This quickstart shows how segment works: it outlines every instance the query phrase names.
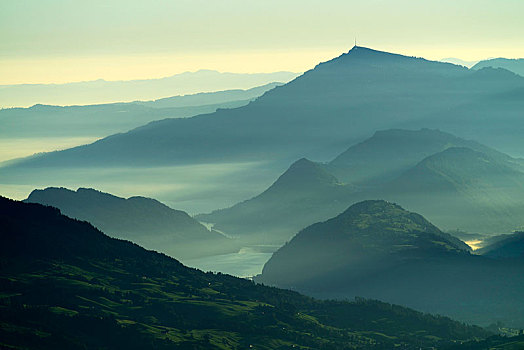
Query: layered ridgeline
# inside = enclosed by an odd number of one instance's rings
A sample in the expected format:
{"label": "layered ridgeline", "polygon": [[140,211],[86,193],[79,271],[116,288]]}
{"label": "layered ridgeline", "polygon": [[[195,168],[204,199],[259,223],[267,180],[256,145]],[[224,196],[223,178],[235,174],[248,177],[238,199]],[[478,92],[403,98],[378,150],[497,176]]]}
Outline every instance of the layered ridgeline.
{"label": "layered ridgeline", "polygon": [[349,181],[355,184],[368,187],[374,185],[381,184],[394,179],[427,157],[451,147],[464,147],[487,154],[495,158],[510,160],[510,157],[475,141],[464,139],[443,131],[425,128],[418,130],[394,129],[377,131],[369,138],[350,147],[327,164],[328,170],[343,181]]}
{"label": "layered ridgeline", "polygon": [[355,296],[378,299],[409,306],[419,310],[447,315],[464,321],[487,325],[497,321],[501,321],[514,327],[522,327],[524,323],[524,302],[517,291],[524,290],[524,279],[521,272],[524,264],[515,260],[494,259],[470,254],[464,243],[440,230],[420,215],[405,210],[399,206],[385,201],[364,201],[353,205],[340,215],[324,222],[312,225],[299,232],[290,242],[278,250],[266,264],[261,275],[256,278],[257,282],[298,290],[311,295],[328,298],[351,298]]}
{"label": "layered ridgeline", "polygon": [[110,238],[88,224],[62,216],[57,209],[0,198],[0,250],[2,261],[0,268],[0,347],[8,348],[55,349],[59,348],[158,349],[289,349],[293,348],[308,349],[409,349],[434,346],[443,349],[469,339],[485,337],[490,334],[477,327],[467,326],[444,317],[427,315],[405,308],[375,301],[359,300],[355,302],[318,301],[290,291],[256,285],[250,281],[220,274],[206,273],[185,267],[174,259],[142,248],[130,242]]}
{"label": "layered ridgeline", "polygon": [[448,229],[458,229],[472,232],[493,233],[511,232],[524,226],[524,176],[518,161],[510,158],[493,156],[464,147],[452,147],[426,158],[394,180],[372,191],[376,198],[392,199],[411,209],[420,211],[438,225]]}
{"label": "layered ridgeline", "polygon": [[524,232],[517,232],[502,239],[499,240],[494,243],[479,249],[478,253],[488,257],[500,259],[519,259],[524,260]]}
{"label": "layered ridgeline", "polygon": [[198,219],[204,222],[213,223],[216,228],[247,242],[269,244],[282,244],[290,238],[292,233],[312,223],[328,217],[344,209],[348,200],[356,189],[352,186],[343,184],[335,177],[326,171],[324,165],[302,158],[294,163],[266,190],[258,196],[225,209],[215,211],[209,214],[197,215]]}
{"label": "layered ridgeline", "polygon": [[256,236],[282,243],[290,238],[299,230],[315,222],[325,220],[340,213],[350,205],[365,199],[388,199],[421,213],[444,229],[492,234],[512,231],[524,226],[524,174],[522,170],[522,161],[511,157],[473,141],[465,140],[437,130],[422,129],[417,131],[403,130],[389,130],[377,132],[370,138],[351,147],[327,164],[322,164],[301,160],[292,165],[273,185],[260,195],[229,208],[198,216],[201,221],[214,223],[216,228],[235,236]]}
{"label": "layered ridgeline", "polygon": [[149,124],[126,133],[112,136],[88,145],[39,156],[22,163],[17,166],[57,166],[175,164],[210,162],[265,161],[291,160],[303,157],[324,159],[379,129],[398,127],[418,128],[422,127],[441,128],[461,135],[478,139],[507,151],[518,152],[522,147],[521,135],[524,131],[521,112],[524,108],[524,78],[505,70],[488,68],[477,71],[447,63],[428,61],[421,58],[409,57],[354,46],[348,53],[321,64],[285,85],[275,88],[246,106],[185,119],[169,119]]}
{"label": "layered ridgeline", "polygon": [[494,58],[496,59],[491,59],[480,61],[471,68],[477,70],[488,67],[505,69],[521,76],[524,76],[524,59],[516,59],[498,58]]}
{"label": "layered ridgeline", "polygon": [[86,221],[113,237],[131,240],[149,249],[153,249],[181,259],[210,255],[233,252],[239,249],[235,241],[213,230],[209,230],[186,213],[182,211],[172,209],[154,199],[141,197],[121,198],[92,189],[80,188],[76,191],[63,188],[49,188],[42,190],[34,190],[25,201],[29,203],[38,203],[58,208],[63,214],[73,218]]}
{"label": "layered ridgeline", "polygon": [[231,90],[171,97],[150,101],[140,101],[125,103],[117,103],[75,106],[57,106],[38,104],[28,108],[16,108],[0,109],[0,121],[3,127],[0,131],[0,137],[9,138],[60,137],[104,137],[113,133],[124,132],[155,120],[170,118],[190,117],[195,115],[214,112],[219,108],[233,108],[245,105],[254,99],[282,83],[271,83],[247,90]]}
{"label": "layered ridgeline", "polygon": [[37,104],[60,105],[80,105],[105,103],[155,99],[162,97],[237,89],[249,89],[274,82],[287,82],[296,77],[298,73],[286,72],[262,73],[247,74],[237,73],[225,73],[209,70],[200,70],[196,72],[187,72],[163,78],[139,80],[115,81],[108,81],[102,80],[67,83],[63,84],[34,84],[0,85],[0,107],[22,107]]}

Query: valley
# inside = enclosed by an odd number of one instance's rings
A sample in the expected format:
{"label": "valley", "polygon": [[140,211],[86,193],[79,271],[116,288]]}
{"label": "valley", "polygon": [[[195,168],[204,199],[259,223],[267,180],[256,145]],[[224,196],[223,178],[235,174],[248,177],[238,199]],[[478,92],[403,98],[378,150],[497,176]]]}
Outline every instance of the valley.
{"label": "valley", "polygon": [[[286,71],[249,74],[201,70],[160,79],[0,86],[9,102],[29,101],[26,107],[0,109],[0,348],[11,349],[334,349],[472,349],[509,350],[522,348],[524,321],[524,157],[524,80],[520,59],[488,59],[466,66],[446,62],[474,62],[456,59],[438,61],[359,46],[356,41],[352,48],[299,74]],[[64,105],[51,105],[60,98]]]}

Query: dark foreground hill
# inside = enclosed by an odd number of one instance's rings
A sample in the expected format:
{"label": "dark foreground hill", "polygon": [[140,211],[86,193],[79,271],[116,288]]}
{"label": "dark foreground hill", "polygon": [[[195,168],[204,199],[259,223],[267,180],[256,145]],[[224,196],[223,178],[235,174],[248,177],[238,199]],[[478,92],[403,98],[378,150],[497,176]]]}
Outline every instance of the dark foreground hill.
{"label": "dark foreground hill", "polygon": [[73,218],[86,221],[113,237],[130,240],[150,249],[157,250],[180,259],[234,252],[239,249],[235,241],[215,231],[209,230],[183,211],[173,209],[151,198],[139,197],[122,198],[92,189],[80,188],[76,191],[63,188],[48,188],[43,190],[34,190],[24,202],[37,203],[58,208],[63,214]]}
{"label": "dark foreground hill", "polygon": [[257,285],[250,281],[220,274],[206,273],[185,267],[177,261],[162,254],[146,250],[132,243],[110,238],[87,223],[65,217],[55,208],[0,198],[0,341],[1,348],[64,349],[82,348],[93,349],[246,349],[368,349],[415,349],[433,346],[441,348],[456,342],[489,335],[485,330],[452,321],[448,318],[426,315],[401,307],[374,301],[359,300],[354,302],[317,301],[294,292]]}
{"label": "dark foreground hill", "polygon": [[291,241],[276,252],[264,267],[263,272],[256,280],[261,282],[297,290],[315,296],[327,298],[350,298],[356,296],[369,297],[409,306],[420,310],[447,315],[465,321],[487,325],[500,320],[517,328],[524,325],[524,304],[521,295],[524,290],[523,263],[514,261],[497,260],[471,254],[459,240],[441,231],[421,216],[405,210],[399,206],[385,201],[365,201],[353,205],[337,217],[310,226],[298,233]]}

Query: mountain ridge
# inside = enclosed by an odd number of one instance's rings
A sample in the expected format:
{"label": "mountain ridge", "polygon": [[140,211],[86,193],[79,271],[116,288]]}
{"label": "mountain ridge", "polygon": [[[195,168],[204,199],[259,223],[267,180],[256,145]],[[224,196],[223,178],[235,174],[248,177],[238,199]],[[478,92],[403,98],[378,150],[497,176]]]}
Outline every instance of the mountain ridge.
{"label": "mountain ridge", "polygon": [[5,229],[0,231],[0,250],[3,259],[0,268],[0,289],[2,293],[0,334],[3,346],[42,349],[71,348],[86,348],[171,349],[214,349],[231,350],[240,348],[285,349],[293,347],[343,349],[349,345],[355,349],[366,349],[370,347],[410,349],[415,346],[451,346],[458,342],[487,337],[490,333],[478,327],[469,326],[440,316],[432,316],[394,305],[360,299],[354,302],[320,301],[289,291],[257,285],[250,281],[221,274],[207,273],[186,267],[176,260],[125,241],[110,238],[89,224],[65,217],[56,209],[38,204],[17,202],[0,197],[0,221]]}
{"label": "mountain ridge", "polygon": [[209,230],[183,211],[173,209],[154,199],[137,196],[126,198],[119,197],[93,189],[80,188],[75,191],[64,188],[47,188],[43,190],[34,190],[24,202],[48,205],[59,208],[64,215],[87,221],[114,237],[132,240],[145,246],[182,259],[188,258],[234,252],[238,250],[236,242],[213,230]]}
{"label": "mountain ridge", "polygon": [[396,204],[382,200],[368,200],[351,205],[345,212],[326,221],[313,224],[298,232],[291,241],[276,251],[264,267],[262,274],[254,278],[258,282],[299,291],[315,297],[340,299],[362,296],[410,306],[420,310],[451,316],[462,321],[487,325],[499,318],[516,327],[524,324],[524,319],[521,315],[524,304],[514,292],[524,287],[524,280],[519,272],[524,263],[511,260],[496,260],[470,253],[465,243],[442,231],[420,215],[406,210]]}
{"label": "mountain ridge", "polygon": [[[196,216],[199,220],[214,223],[216,228],[241,239],[251,240],[260,243],[260,239],[267,244],[283,243],[290,238],[290,234],[308,224],[311,220],[320,219],[332,212],[343,209],[343,198],[356,189],[352,185],[340,183],[337,178],[326,171],[324,165],[303,158],[296,161],[265,190],[257,196],[236,204],[231,207],[214,211],[208,214],[201,214]],[[300,208],[302,215],[290,215],[290,210],[294,213]],[[240,216],[244,220],[237,220]]]}
{"label": "mountain ridge", "polygon": [[512,59],[504,58],[495,58],[481,61],[474,65],[471,69],[479,70],[487,67],[498,68],[503,68],[521,76],[524,76],[524,59],[520,58]]}
{"label": "mountain ridge", "polygon": [[[212,222],[221,230],[239,237],[273,232],[272,236],[281,244],[301,229],[318,221],[323,221],[340,213],[353,203],[368,199],[386,199],[398,203],[411,210],[419,212],[446,230],[459,228],[466,231],[491,234],[514,230],[523,224],[519,210],[524,207],[524,197],[522,162],[474,141],[465,140],[444,132],[429,129],[413,130],[394,129],[377,132],[370,138],[349,148],[333,161],[325,164],[317,163],[314,168],[332,174],[331,182],[312,177],[313,183],[305,186],[300,180],[301,175],[290,171],[293,165],[270,186],[255,197],[227,208],[197,216],[204,221]],[[286,185],[278,181],[282,177],[291,177]]]}
{"label": "mountain ridge", "polygon": [[[462,135],[471,135],[500,143],[506,142],[521,126],[514,127],[498,134],[506,139],[494,139],[495,135],[487,131],[491,123],[471,123],[481,118],[489,118],[496,109],[499,123],[513,121],[520,102],[518,96],[524,85],[524,77],[509,78],[496,72],[492,79],[462,67],[405,56],[378,52],[358,47],[356,52],[365,52],[366,59],[359,59],[354,50],[344,56],[321,64],[285,85],[275,88],[247,106],[227,111],[218,111],[210,115],[202,115],[185,120],[171,121],[101,141],[90,146],[60,152],[31,160],[27,165],[40,163],[47,166],[59,164],[71,166],[80,161],[85,164],[127,163],[131,156],[123,151],[129,142],[139,146],[133,157],[134,161],[163,164],[174,162],[202,162],[214,159],[235,160],[262,159],[273,160],[277,157],[289,159],[325,157],[349,142],[363,138],[373,130],[397,127],[419,127],[444,128]],[[513,91],[519,91],[511,102],[495,97],[503,91],[506,95]],[[367,55],[389,58],[377,65],[368,59]],[[205,147],[189,147],[188,140],[200,139]],[[120,153],[117,158],[108,158],[109,154]],[[346,69],[337,71],[341,61]],[[146,144],[145,139],[158,141]],[[482,107],[477,103],[482,95]],[[491,80],[498,81],[493,86]]]}
{"label": "mountain ridge", "polygon": [[38,103],[56,105],[77,105],[111,103],[117,101],[125,101],[129,102],[141,99],[155,99],[172,96],[233,89],[248,89],[273,82],[286,82],[296,77],[297,73],[290,72],[256,73],[247,74],[239,73],[220,72],[211,70],[201,70],[194,72],[187,72],[161,78],[131,80],[109,81],[101,79],[89,81],[74,82],[61,84],[28,84],[0,85],[2,96],[0,100],[0,106],[10,107],[15,106],[30,106]]}

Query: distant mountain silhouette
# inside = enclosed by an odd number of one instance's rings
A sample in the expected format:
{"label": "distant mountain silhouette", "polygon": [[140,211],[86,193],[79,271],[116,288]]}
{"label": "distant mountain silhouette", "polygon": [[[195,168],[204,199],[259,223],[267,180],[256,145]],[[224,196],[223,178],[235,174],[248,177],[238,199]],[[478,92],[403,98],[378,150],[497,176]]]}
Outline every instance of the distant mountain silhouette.
{"label": "distant mountain silhouette", "polygon": [[470,254],[465,244],[452,236],[441,231],[420,215],[407,211],[393,203],[375,200],[356,203],[338,216],[324,222],[314,224],[301,231],[287,244],[275,252],[255,281],[294,289],[311,295],[329,298],[350,298],[356,295],[398,303],[426,311],[449,315],[464,321],[487,325],[497,320],[503,320],[517,327],[524,325],[524,303],[515,291],[524,289],[524,280],[521,273],[523,263],[507,260],[495,260]]}
{"label": "distant mountain silhouette", "polygon": [[88,221],[96,227],[114,237],[121,238],[134,241],[148,248],[157,250],[177,258],[187,258],[231,252],[238,250],[236,243],[232,240],[215,231],[210,231],[183,211],[172,209],[153,199],[141,197],[133,197],[126,199],[118,197],[92,189],[80,188],[76,191],[63,188],[49,188],[42,190],[34,190],[24,202],[37,203],[52,206],[60,209],[63,214],[76,219]]}
{"label": "distant mountain silhouette", "polygon": [[315,221],[323,219],[345,208],[346,197],[352,193],[354,189],[351,185],[343,185],[332,175],[325,170],[323,165],[302,158],[291,165],[267,190],[255,197],[226,209],[218,210],[210,214],[198,215],[199,219],[205,222],[215,223],[216,228],[240,238],[261,243],[281,244],[290,238],[291,234]]}
{"label": "distant mountain silhouette", "polygon": [[524,225],[522,214],[524,210],[524,174],[519,168],[519,164],[516,160],[502,156],[495,157],[464,147],[452,147],[426,158],[394,180],[371,192],[383,198],[394,200],[405,206],[423,213],[440,226],[450,229],[458,228],[472,232],[494,233],[509,232]]}
{"label": "distant mountain silhouette", "polygon": [[509,236],[483,248],[478,251],[478,253],[488,257],[502,259],[500,258],[517,259],[524,259],[524,232],[517,232]]}
{"label": "distant mountain silhouette", "polygon": [[513,59],[499,58],[490,59],[481,61],[474,65],[471,69],[477,70],[488,67],[497,68],[502,68],[512,72],[521,76],[524,76],[524,59]]}
{"label": "distant mountain silhouette", "polygon": [[359,185],[375,185],[393,179],[419,162],[426,157],[451,147],[466,147],[490,154],[498,158],[508,158],[507,156],[474,141],[466,140],[438,130],[423,129],[419,130],[411,130],[394,129],[378,131],[370,138],[349,148],[329,163],[328,169],[340,179]]}
{"label": "distant mountain silhouette", "polygon": [[247,89],[275,82],[285,83],[296,77],[298,73],[286,72],[260,73],[249,74],[239,73],[223,73],[211,70],[201,70],[194,72],[187,72],[163,78],[120,81],[106,81],[102,79],[92,81],[76,82],[60,84],[34,84],[0,85],[0,107],[25,107],[37,104],[60,105],[76,105],[99,104],[117,102],[125,102],[155,99],[177,95],[183,95],[237,89]]}
{"label": "distant mountain silhouette", "polygon": [[235,89],[211,92],[203,92],[192,94],[181,95],[163,98],[150,101],[135,101],[134,103],[143,105],[154,108],[174,108],[191,107],[217,105],[242,101],[247,102],[257,98],[275,87],[283,85],[281,82],[272,82],[270,83],[244,90],[240,89]]}
{"label": "distant mountain silhouette", "polygon": [[[314,163],[303,159],[292,165],[277,181],[261,194],[231,207],[198,216],[203,221],[214,223],[216,228],[239,237],[249,237],[283,243],[299,230],[318,221],[322,221],[340,213],[350,205],[362,200],[382,198],[397,202],[404,206],[421,213],[446,230],[460,229],[465,231],[492,234],[512,231],[524,225],[524,220],[521,214],[524,210],[524,173],[521,161],[476,142],[462,139],[441,131],[425,129],[415,131],[394,129],[377,132],[370,138],[351,147],[327,164]],[[344,179],[342,184],[336,178]]]}
{"label": "distant mountain silhouette", "polygon": [[379,129],[424,127],[444,129],[464,137],[472,137],[502,150],[518,152],[523,146],[521,135],[524,131],[520,113],[524,108],[524,78],[504,70],[486,69],[476,71],[455,65],[383,52],[361,47],[355,47],[347,53],[319,65],[290,82],[274,89],[246,106],[181,120],[169,119],[149,124],[124,134],[114,135],[89,145],[43,155],[26,161],[22,166],[152,165],[179,164],[210,162],[264,161],[268,163],[302,158],[325,159]]}
{"label": "distant mountain silhouette", "polygon": [[289,291],[257,285],[251,281],[221,274],[206,273],[186,267],[176,260],[155,252],[148,251],[130,242],[110,238],[90,225],[64,216],[55,208],[13,201],[0,197],[0,291],[1,295],[0,332],[2,347],[40,349],[147,349],[277,349],[297,348],[332,349],[368,349],[371,345],[379,349],[393,348],[444,347],[470,340],[488,337],[490,333],[478,327],[467,326],[444,317],[427,315],[403,307],[362,299],[352,302],[320,301]]}
{"label": "distant mountain silhouette", "polygon": [[439,61],[441,62],[445,62],[463,66],[470,68],[479,62],[480,61],[467,61],[457,58],[451,57],[447,57],[449,58],[444,58]]}
{"label": "distant mountain silhouette", "polygon": [[326,171],[322,165],[311,161],[305,158],[302,158],[292,164],[286,172],[281,176],[277,180],[268,190],[267,193],[299,189],[302,191],[316,191],[320,189],[319,187],[333,186],[340,185],[338,179]]}
{"label": "distant mountain silhouette", "polygon": [[233,108],[244,106],[267,91],[282,84],[278,83],[272,83],[246,90],[231,90],[170,97],[153,101],[138,101],[126,103],[116,103],[78,106],[55,106],[38,104],[28,108],[16,108],[0,109],[0,120],[3,126],[0,131],[0,136],[7,138],[60,137],[95,136],[101,138],[114,133],[123,132],[143,125],[152,121],[168,118],[179,118],[214,112],[218,109]]}

